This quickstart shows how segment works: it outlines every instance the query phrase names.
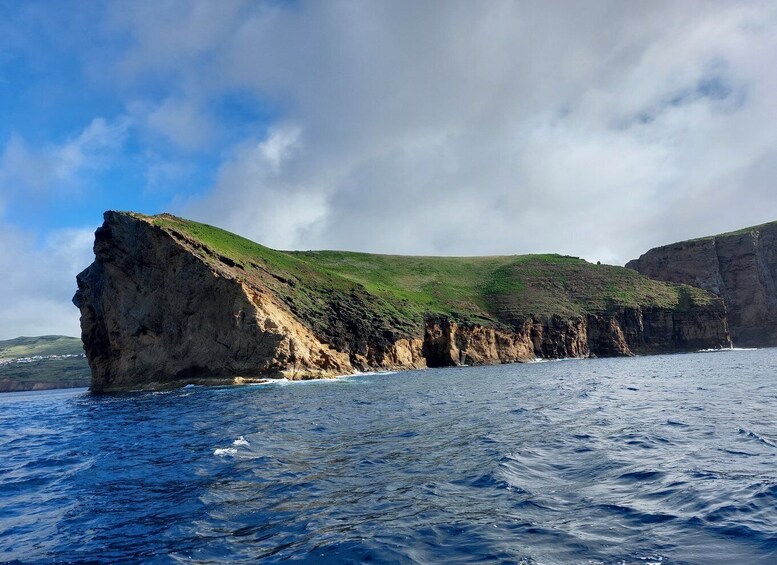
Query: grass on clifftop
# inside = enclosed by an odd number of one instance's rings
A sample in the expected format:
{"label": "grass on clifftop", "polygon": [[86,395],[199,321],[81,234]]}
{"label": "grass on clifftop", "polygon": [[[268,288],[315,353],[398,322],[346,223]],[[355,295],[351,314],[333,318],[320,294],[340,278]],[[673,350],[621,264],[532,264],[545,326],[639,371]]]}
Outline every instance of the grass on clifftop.
{"label": "grass on clifftop", "polygon": [[463,321],[491,321],[510,325],[535,315],[544,316],[554,315],[573,316],[612,311],[624,307],[658,307],[682,309],[711,303],[715,298],[710,294],[697,288],[654,281],[632,270],[608,265],[595,265],[578,258],[553,254],[508,256],[460,257],[437,257],[384,255],[339,251],[282,251],[274,250],[215,227],[164,214],[151,217],[135,215],[169,231],[176,231],[200,242],[217,256],[214,260],[232,262],[246,273],[246,277],[257,276],[278,281],[274,288],[291,304],[304,313],[315,313],[328,301],[342,299],[355,291],[366,291],[371,296],[370,307],[383,318],[414,325],[426,314],[444,314]]}
{"label": "grass on clifftop", "polygon": [[720,237],[726,237],[744,235],[748,234],[752,232],[756,232],[764,228],[777,226],[777,221],[772,221],[727,232],[680,241],[660,247],[666,247],[672,245],[674,245],[688,241],[693,242],[713,240]]}

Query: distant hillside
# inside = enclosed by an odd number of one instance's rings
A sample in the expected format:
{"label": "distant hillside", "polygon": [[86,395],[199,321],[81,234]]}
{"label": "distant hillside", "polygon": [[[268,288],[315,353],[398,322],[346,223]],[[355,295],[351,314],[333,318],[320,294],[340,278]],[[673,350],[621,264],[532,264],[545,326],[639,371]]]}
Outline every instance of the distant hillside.
{"label": "distant hillside", "polygon": [[80,339],[71,337],[51,336],[23,337],[0,341],[0,392],[8,392],[62,388],[84,387],[89,386],[90,372]]}
{"label": "distant hillside", "polygon": [[20,337],[8,340],[0,341],[0,360],[39,356],[83,354],[83,346],[80,338],[55,335],[46,335],[48,336],[28,337]]}

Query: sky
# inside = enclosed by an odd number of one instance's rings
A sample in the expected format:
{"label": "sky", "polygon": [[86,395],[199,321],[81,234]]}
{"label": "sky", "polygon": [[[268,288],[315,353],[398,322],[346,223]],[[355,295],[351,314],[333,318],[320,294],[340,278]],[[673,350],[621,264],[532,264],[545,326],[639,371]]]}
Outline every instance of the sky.
{"label": "sky", "polygon": [[654,246],[777,220],[777,3],[724,1],[584,2],[425,1],[117,1],[0,1],[0,339],[41,334],[79,335],[78,310],[71,304],[76,274],[91,263],[93,235],[107,209],[167,212],[223,227],[266,245],[283,249],[338,249],[407,254],[480,255],[556,252],[619,265]]}

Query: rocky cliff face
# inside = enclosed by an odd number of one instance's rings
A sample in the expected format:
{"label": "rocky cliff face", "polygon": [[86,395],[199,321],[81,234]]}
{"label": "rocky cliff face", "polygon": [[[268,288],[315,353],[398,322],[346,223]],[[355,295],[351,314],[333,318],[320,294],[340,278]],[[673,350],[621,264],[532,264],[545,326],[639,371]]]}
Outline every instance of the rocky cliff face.
{"label": "rocky cliff face", "polygon": [[585,317],[536,316],[511,330],[475,325],[459,324],[451,320],[427,318],[422,351],[429,367],[507,363],[540,358],[546,359],[627,356],[642,354],[694,351],[708,347],[719,348],[728,346],[729,342],[722,305],[715,308],[701,308],[679,313],[665,309],[623,309],[614,313],[589,315]]}
{"label": "rocky cliff face", "polygon": [[241,383],[281,377],[296,379],[328,377],[362,371],[514,362],[542,358],[606,356],[691,350],[729,345],[722,302],[714,299],[704,305],[692,303],[671,308],[619,308],[583,316],[537,315],[515,322],[475,323],[440,314],[405,315],[386,305],[360,285],[304,290],[304,281],[279,275],[256,263],[251,267],[206,245],[182,231],[156,224],[151,218],[129,213],[108,212],[95,237],[95,262],[77,277],[78,289],[73,301],[81,312],[82,337],[92,373],[92,390],[98,392],[178,386],[188,383]]}
{"label": "rocky cliff face", "polygon": [[723,298],[726,306],[729,327],[733,344],[741,346],[777,346],[777,224],[767,224],[732,233],[672,244],[650,250],[638,259],[629,262],[626,266],[654,279],[693,285],[710,291]]}
{"label": "rocky cliff face", "polygon": [[241,269],[226,257],[220,257],[183,234],[168,232],[135,215],[107,212],[104,225],[95,232],[95,262],[77,277],[78,289],[73,302],[81,311],[82,338],[92,372],[92,389],[99,392],[172,386],[190,383],[241,383],[281,377],[296,379],[326,377],[367,370],[424,367],[420,339],[402,336],[371,340],[358,310],[344,310],[345,321],[332,314],[327,334],[318,336],[267,287],[249,283],[240,274]]}

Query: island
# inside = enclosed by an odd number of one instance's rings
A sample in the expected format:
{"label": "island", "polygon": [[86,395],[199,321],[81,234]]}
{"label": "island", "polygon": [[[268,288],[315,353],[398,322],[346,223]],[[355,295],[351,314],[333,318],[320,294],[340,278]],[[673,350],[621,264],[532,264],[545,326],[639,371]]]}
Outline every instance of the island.
{"label": "island", "polygon": [[217,228],[166,214],[153,216],[109,210],[95,236],[95,262],[78,275],[74,304],[80,309],[83,344],[92,373],[91,391],[106,392],[174,387],[189,384],[241,384],[277,378],[310,379],[373,371],[518,362],[529,360],[677,352],[731,346],[722,298],[696,287],[653,280],[627,268],[589,263],[579,258],[552,254],[472,257],[427,257],[371,254],[342,251],[278,251]]}

